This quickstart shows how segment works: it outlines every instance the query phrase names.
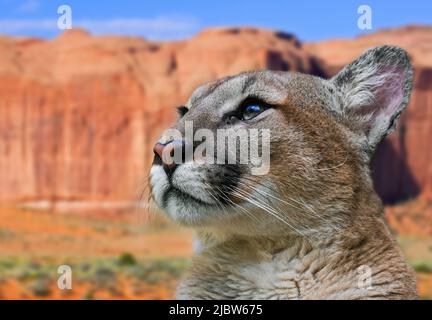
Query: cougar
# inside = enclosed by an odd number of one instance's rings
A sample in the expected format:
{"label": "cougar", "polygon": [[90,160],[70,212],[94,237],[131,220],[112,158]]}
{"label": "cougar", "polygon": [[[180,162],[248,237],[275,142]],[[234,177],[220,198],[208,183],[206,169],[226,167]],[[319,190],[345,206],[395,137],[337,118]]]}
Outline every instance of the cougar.
{"label": "cougar", "polygon": [[[382,203],[373,186],[370,163],[379,142],[395,128],[396,121],[408,104],[412,88],[413,70],[407,53],[401,47],[381,46],[369,50],[329,80],[310,75],[266,70],[246,72],[202,85],[194,91],[186,105],[179,108],[180,118],[171,129],[181,133],[176,139],[164,134],[154,148],[155,156],[149,177],[152,199],[176,223],[194,229],[194,254],[191,265],[177,289],[176,297],[180,299],[414,299],[418,297],[414,274],[405,261],[385,222]],[[217,133],[222,129],[248,129],[269,130],[269,170],[264,174],[252,174],[253,163],[208,163],[183,156],[181,163],[168,161],[175,151],[185,149],[184,135],[186,122],[193,122],[195,133],[202,128]],[[195,141],[191,148],[198,148]]]}

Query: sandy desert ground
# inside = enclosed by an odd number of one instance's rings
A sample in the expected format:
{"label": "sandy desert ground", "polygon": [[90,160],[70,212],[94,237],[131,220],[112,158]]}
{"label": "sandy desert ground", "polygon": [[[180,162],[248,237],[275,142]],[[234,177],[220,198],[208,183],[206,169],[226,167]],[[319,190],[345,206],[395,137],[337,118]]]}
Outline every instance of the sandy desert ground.
{"label": "sandy desert ground", "polygon": [[[140,211],[130,213],[105,216],[100,215],[56,214],[45,211],[0,207],[0,299],[165,299],[172,298],[176,284],[189,263],[192,252],[191,248],[192,236],[190,231],[174,226],[158,215],[146,219],[147,213]],[[432,299],[432,219],[426,219],[432,212],[432,205],[426,202],[412,201],[393,207],[388,207],[386,213],[392,227],[398,234],[398,240],[409,261],[416,271],[420,293],[423,299]],[[71,265],[73,273],[73,290],[60,290],[57,286],[57,267],[63,264]]]}

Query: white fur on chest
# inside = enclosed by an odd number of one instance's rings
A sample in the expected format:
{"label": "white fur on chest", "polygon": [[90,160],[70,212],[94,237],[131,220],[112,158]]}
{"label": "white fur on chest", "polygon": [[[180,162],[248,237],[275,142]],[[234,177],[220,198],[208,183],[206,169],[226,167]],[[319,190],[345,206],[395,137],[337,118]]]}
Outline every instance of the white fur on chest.
{"label": "white fur on chest", "polygon": [[300,296],[300,284],[304,275],[303,275],[296,271],[299,264],[299,262],[295,260],[284,264],[279,261],[267,261],[256,264],[238,268],[238,273],[234,275],[229,276],[233,281],[236,280],[238,284],[237,288],[240,294],[245,293],[253,299],[298,299]]}

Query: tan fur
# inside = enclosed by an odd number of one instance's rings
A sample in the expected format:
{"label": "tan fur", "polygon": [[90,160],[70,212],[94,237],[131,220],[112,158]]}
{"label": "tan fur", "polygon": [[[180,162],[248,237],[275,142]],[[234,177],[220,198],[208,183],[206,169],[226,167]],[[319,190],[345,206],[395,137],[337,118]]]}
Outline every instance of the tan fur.
{"label": "tan fur", "polygon": [[[222,192],[231,202],[223,208],[221,204],[201,206],[173,197],[164,209],[163,203],[158,203],[174,221],[195,228],[197,248],[191,267],[179,286],[177,297],[183,299],[414,299],[418,297],[413,273],[405,262],[384,221],[382,204],[374,190],[369,168],[371,156],[377,142],[368,139],[369,126],[392,127],[393,119],[381,119],[375,113],[371,118],[354,116],[344,103],[344,87],[333,84],[339,81],[355,81],[349,68],[341,75],[346,78],[333,82],[305,75],[265,71],[247,73],[223,79],[201,87],[193,94],[188,104],[189,112],[174,126],[181,131],[185,120],[191,120],[206,128],[221,128],[219,108],[224,108],[224,112],[250,94],[276,106],[247,124],[248,128],[271,128],[271,170],[266,176],[253,176],[246,172],[239,174],[235,189],[252,202],[247,201],[235,192]],[[190,166],[191,173],[208,181],[202,192],[220,192],[212,178],[223,174],[224,167]],[[386,70],[384,63],[401,54],[397,49],[383,48],[365,55],[368,63],[376,63],[379,70]],[[152,177],[153,189],[169,191],[165,186],[158,188],[156,180],[162,177],[161,169],[155,166]],[[362,280],[364,269],[371,271],[371,284],[364,287]],[[405,63],[400,65],[401,78],[410,81],[410,69],[404,74]],[[392,110],[398,116],[410,97],[404,96],[399,109]],[[187,182],[181,168],[174,180]],[[160,199],[160,191],[154,191],[154,197]],[[358,102],[360,98],[350,97]]]}

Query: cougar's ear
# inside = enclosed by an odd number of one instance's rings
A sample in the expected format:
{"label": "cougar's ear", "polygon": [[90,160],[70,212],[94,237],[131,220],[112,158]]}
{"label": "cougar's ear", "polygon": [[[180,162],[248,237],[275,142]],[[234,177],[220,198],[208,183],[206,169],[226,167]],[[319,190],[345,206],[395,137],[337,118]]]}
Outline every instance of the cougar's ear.
{"label": "cougar's ear", "polygon": [[392,46],[380,46],[367,51],[355,61],[347,66],[331,80],[341,94],[342,106],[341,113],[351,122],[355,121],[355,127],[360,129],[365,135],[367,148],[371,151],[375,150],[376,146],[386,135],[394,130],[396,121],[408,103],[412,88],[413,70],[408,55],[403,49]]}

